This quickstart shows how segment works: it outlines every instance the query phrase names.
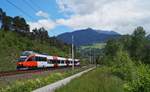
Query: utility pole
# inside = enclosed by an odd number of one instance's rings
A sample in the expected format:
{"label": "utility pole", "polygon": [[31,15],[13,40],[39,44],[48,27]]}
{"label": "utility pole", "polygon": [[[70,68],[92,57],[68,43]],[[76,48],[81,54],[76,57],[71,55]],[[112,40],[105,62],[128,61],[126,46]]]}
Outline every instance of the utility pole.
{"label": "utility pole", "polygon": [[72,34],[72,61],[73,59],[72,64],[72,70],[74,70],[74,36]]}
{"label": "utility pole", "polygon": [[90,64],[92,64],[92,48],[90,46]]}

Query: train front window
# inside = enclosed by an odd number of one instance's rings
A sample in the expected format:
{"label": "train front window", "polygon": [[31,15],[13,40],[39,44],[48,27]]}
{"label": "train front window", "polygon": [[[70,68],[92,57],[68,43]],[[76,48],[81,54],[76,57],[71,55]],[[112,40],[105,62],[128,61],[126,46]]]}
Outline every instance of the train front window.
{"label": "train front window", "polygon": [[27,59],[25,58],[19,58],[18,61],[19,62],[25,61]]}
{"label": "train front window", "polygon": [[27,62],[28,61],[35,61],[35,57],[32,57],[28,58]]}
{"label": "train front window", "polygon": [[21,56],[28,56],[34,53],[33,51],[23,51],[21,54]]}
{"label": "train front window", "polygon": [[22,52],[21,55],[24,56],[28,56],[32,53],[26,52]]}

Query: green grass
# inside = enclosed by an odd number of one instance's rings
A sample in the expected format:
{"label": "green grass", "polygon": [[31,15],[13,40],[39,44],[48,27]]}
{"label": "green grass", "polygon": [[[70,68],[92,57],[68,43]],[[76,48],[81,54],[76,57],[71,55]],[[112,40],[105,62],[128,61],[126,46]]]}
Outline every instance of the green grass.
{"label": "green grass", "polygon": [[106,43],[96,43],[94,44],[85,46],[81,46],[81,49],[93,48],[97,49],[101,49],[105,47]]}
{"label": "green grass", "polygon": [[40,52],[47,53],[50,55],[65,56],[67,55],[67,52],[64,52],[69,50],[66,50],[67,48],[64,50],[61,49],[56,47],[52,46],[50,43],[46,42],[41,43],[40,41],[36,40],[32,40],[27,37],[23,37],[20,35],[14,32],[10,31],[5,32],[0,30],[0,71],[2,71],[15,70],[16,68],[16,60],[19,56],[22,51],[27,50],[35,50]]}
{"label": "green grass", "polygon": [[60,88],[55,91],[58,92],[123,92],[123,81],[119,78],[115,76],[111,75],[111,74],[108,69],[109,68],[105,68],[106,67],[102,68],[96,68],[95,70],[91,71],[88,73],[87,73],[80,77],[73,80],[68,84],[67,85]]}
{"label": "green grass", "polygon": [[39,76],[41,75],[33,76],[37,78],[32,79],[18,80],[14,82],[9,85],[5,86],[7,87],[0,88],[0,92],[30,92],[36,89],[44,86],[59,80],[61,79],[65,79],[64,78],[76,73],[82,71],[87,68],[89,68],[88,67],[84,68],[75,68],[75,69],[74,71],[70,70],[66,70],[65,72],[55,72],[51,73],[46,76]]}

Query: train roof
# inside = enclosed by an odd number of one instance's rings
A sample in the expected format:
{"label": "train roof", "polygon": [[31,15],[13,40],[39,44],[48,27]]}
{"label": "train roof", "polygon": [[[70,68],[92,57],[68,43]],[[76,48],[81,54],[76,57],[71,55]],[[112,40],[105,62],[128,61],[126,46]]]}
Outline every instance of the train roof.
{"label": "train roof", "polygon": [[[71,58],[67,58],[55,56],[53,56],[42,54],[34,53],[29,56],[32,56],[45,57],[50,60],[66,60],[73,61],[73,59]],[[79,59],[74,59],[74,61],[79,61]]]}
{"label": "train roof", "polygon": [[36,56],[42,57],[46,57],[47,59],[54,60],[67,60],[67,59],[63,57],[53,56],[46,55],[40,54],[33,54]]}

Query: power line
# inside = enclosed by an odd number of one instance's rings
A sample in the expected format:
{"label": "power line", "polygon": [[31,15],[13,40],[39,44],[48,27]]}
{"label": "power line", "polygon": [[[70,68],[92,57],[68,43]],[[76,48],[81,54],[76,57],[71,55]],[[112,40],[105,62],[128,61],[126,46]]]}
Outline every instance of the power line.
{"label": "power line", "polygon": [[31,0],[29,0],[33,3],[31,4],[35,4],[33,5],[37,7],[35,8],[41,9],[36,3]]}
{"label": "power line", "polygon": [[29,1],[23,0],[33,11],[38,12],[38,10],[33,7],[32,6],[30,3],[27,2]]}
{"label": "power line", "polygon": [[[14,7],[27,16],[32,20],[37,20],[31,16],[23,10],[13,3],[11,1],[7,0],[6,0],[8,3]],[[35,11],[37,10],[33,8],[26,0],[26,3],[28,3],[28,6],[32,9]],[[38,24],[43,25],[43,27],[49,28],[47,26],[41,23],[37,22]],[[51,31],[51,32],[55,34],[55,33]],[[32,8],[31,8],[31,7],[32,7]]]}
{"label": "power line", "polygon": [[[31,4],[35,4],[33,5],[37,7],[35,9],[28,1],[28,0],[24,0],[25,2],[33,11],[37,12],[39,12],[37,11],[42,9],[35,3],[31,0],[30,1],[33,3]],[[47,25],[39,23],[40,24],[47,28],[48,28]],[[52,31],[49,32],[53,32],[51,33],[56,34]]]}
{"label": "power line", "polygon": [[31,16],[23,10],[8,0],[6,0],[8,3],[16,8],[21,12],[27,16],[32,20],[32,16]]}
{"label": "power line", "polygon": [[[23,0],[27,5],[28,6],[34,11],[37,12],[39,11],[33,7],[31,6],[33,5],[29,5],[31,4],[27,2],[29,1]],[[45,24],[39,23],[37,23],[42,25],[47,28],[48,28]],[[38,20],[38,19],[37,18],[37,20]]]}

